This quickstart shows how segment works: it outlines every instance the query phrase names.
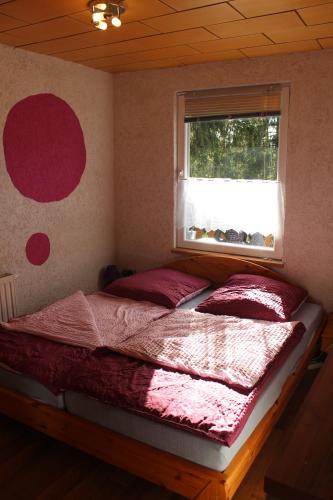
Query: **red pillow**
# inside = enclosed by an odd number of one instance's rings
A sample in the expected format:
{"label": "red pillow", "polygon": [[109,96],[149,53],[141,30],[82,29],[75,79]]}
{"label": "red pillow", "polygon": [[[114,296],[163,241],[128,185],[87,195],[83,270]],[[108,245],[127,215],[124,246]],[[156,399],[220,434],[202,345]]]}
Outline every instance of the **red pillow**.
{"label": "red pillow", "polygon": [[174,308],[182,303],[187,301],[202,291],[210,286],[210,282],[205,279],[181,272],[165,268],[160,268],[139,273],[125,278],[121,278],[115,281],[107,287],[104,291],[113,295],[124,297],[136,300],[145,300],[170,308]]}
{"label": "red pillow", "polygon": [[270,321],[289,321],[292,315],[305,300],[308,295],[306,291],[300,287],[270,278],[258,275],[244,274],[234,274],[225,282],[224,286],[218,289],[214,292],[204,301],[197,306],[196,311],[220,315],[226,315]]}

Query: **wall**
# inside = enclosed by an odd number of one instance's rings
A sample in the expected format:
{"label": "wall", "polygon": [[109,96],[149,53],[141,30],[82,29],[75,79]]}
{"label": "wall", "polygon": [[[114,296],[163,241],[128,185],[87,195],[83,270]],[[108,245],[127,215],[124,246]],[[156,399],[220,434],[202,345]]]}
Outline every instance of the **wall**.
{"label": "wall", "polygon": [[[83,131],[86,151],[86,165],[80,183],[69,196],[57,202],[41,203],[23,196],[14,186],[6,168],[2,140],[0,154],[0,224],[1,232],[0,255],[0,273],[9,272],[18,274],[17,287],[20,313],[26,313],[78,289],[93,290],[97,287],[98,274],[101,268],[112,260],[114,252],[113,197],[113,102],[112,75],[78,65],[12,48],[0,46],[1,73],[0,94],[0,129],[2,134],[8,113],[17,102],[32,94],[51,93],[66,101],[77,115]],[[32,265],[27,259],[24,248],[31,234],[39,232],[46,233],[50,239],[51,247],[50,258],[42,265]]]}
{"label": "wall", "polygon": [[166,262],[176,257],[169,251],[173,246],[174,184],[174,126],[175,92],[184,90],[276,82],[291,82],[291,92],[289,119],[286,192],[285,249],[285,264],[283,272],[292,279],[306,286],[314,298],[322,302],[328,310],[333,310],[333,139],[333,50],[223,62],[179,68],[126,73],[115,75],[115,143],[116,225],[117,261],[120,265],[140,269],[149,268]]}

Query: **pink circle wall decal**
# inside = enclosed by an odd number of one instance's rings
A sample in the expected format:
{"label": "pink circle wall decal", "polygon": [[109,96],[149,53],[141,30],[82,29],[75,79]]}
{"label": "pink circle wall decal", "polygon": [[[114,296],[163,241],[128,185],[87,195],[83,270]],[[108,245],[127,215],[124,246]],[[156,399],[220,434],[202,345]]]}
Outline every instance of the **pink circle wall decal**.
{"label": "pink circle wall decal", "polygon": [[26,254],[27,258],[31,264],[40,266],[46,262],[50,254],[50,241],[48,237],[45,233],[34,233],[29,239],[26,245]]}
{"label": "pink circle wall decal", "polygon": [[15,104],[8,114],[3,135],[4,150],[7,170],[14,185],[22,195],[39,202],[50,202],[62,200],[72,193],[79,183],[85,167],[86,159],[86,152],[83,134],[78,118],[70,106],[63,100],[53,94],[38,94],[27,97]]}

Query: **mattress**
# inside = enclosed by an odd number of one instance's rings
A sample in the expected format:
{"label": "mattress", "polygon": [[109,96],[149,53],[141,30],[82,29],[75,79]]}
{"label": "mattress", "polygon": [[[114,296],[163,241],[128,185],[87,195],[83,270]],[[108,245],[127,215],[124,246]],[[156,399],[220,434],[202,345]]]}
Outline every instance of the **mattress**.
{"label": "mattress", "polygon": [[[288,376],[292,373],[297,363],[313,336],[321,320],[322,311],[319,305],[304,303],[292,319],[304,322],[306,331],[301,341],[290,354],[259,398],[254,409],[240,434],[232,446],[228,447],[206,439],[196,436],[189,432],[180,430],[158,422],[153,421],[101,402],[95,399],[80,393],[68,391],[64,395],[66,409],[73,414],[157,448],[218,471],[223,471],[229,464],[263,417],[279,396],[283,385]],[[207,291],[181,307],[184,308],[193,308],[212,291]]]}
{"label": "mattress", "polygon": [[27,376],[14,371],[2,364],[0,366],[0,386],[14,390],[31,398],[57,408],[64,409],[64,398],[63,394],[56,395],[39,382]]}

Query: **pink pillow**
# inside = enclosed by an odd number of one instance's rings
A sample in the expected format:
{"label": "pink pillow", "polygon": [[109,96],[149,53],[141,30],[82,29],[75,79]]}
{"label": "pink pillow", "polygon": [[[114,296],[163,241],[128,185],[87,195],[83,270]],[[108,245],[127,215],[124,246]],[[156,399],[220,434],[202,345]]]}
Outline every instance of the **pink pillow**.
{"label": "pink pillow", "polygon": [[210,282],[205,279],[181,272],[165,268],[160,268],[139,273],[125,278],[121,278],[115,281],[107,287],[104,291],[113,295],[124,297],[136,300],[145,300],[170,308],[174,308],[182,303],[187,301],[202,291],[210,286]]}
{"label": "pink pillow", "polygon": [[292,315],[306,299],[308,295],[306,291],[300,287],[270,278],[258,275],[244,274],[234,274],[225,282],[224,286],[218,289],[214,292],[204,301],[197,306],[196,311],[220,315],[226,315],[270,321],[289,321]]}

